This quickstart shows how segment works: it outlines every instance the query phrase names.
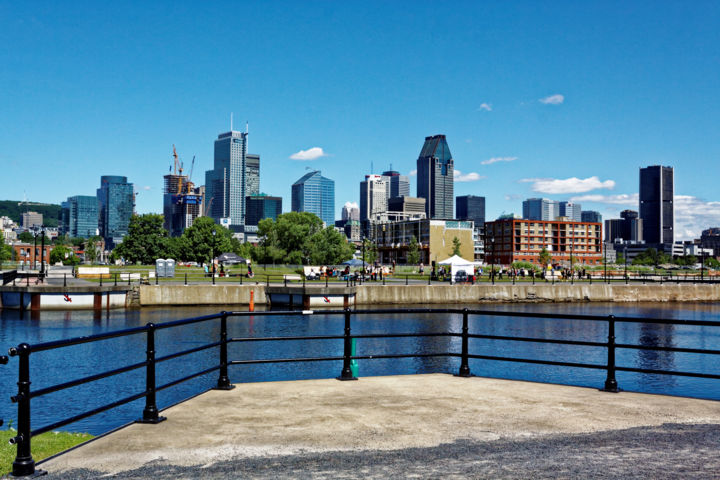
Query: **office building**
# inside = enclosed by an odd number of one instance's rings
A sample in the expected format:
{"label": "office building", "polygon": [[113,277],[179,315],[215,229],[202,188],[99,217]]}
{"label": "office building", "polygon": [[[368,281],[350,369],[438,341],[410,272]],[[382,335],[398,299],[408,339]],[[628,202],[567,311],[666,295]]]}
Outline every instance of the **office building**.
{"label": "office building", "polygon": [[475,224],[476,227],[483,227],[485,222],[485,197],[472,195],[456,196],[456,218],[460,220],[472,220]]}
{"label": "office building", "polygon": [[523,201],[523,218],[530,220],[553,221],[556,217],[560,216],[558,202],[543,198],[531,198]]}
{"label": "office building", "polygon": [[27,229],[37,226],[38,227],[43,225],[43,214],[36,212],[32,212],[23,212],[21,215],[21,226]]}
{"label": "office building", "polygon": [[602,223],[602,215],[597,211],[587,210],[589,211],[581,211],[581,221],[583,222],[598,223]]}
{"label": "office building", "polygon": [[183,175],[182,165],[173,145],[173,153],[175,169],[173,173],[164,176],[163,203],[163,209],[164,227],[172,237],[178,237],[182,235],[185,229],[191,226],[196,218],[201,215],[203,197],[196,190],[194,183],[190,181],[188,175]]}
{"label": "office building", "polygon": [[95,196],[75,196],[68,197],[66,201],[61,203],[61,213],[59,229],[60,234],[72,237],[89,238],[98,234],[98,221],[99,217],[98,206],[98,198]]}
{"label": "office building", "polygon": [[230,226],[234,230],[242,230],[245,223],[245,213],[246,197],[258,193],[260,188],[260,156],[247,153],[248,132],[231,131],[219,135],[214,144],[214,169],[206,171],[205,193],[208,216],[212,217],[216,222]]}
{"label": "office building", "polygon": [[553,264],[570,266],[571,258],[573,264],[598,265],[602,263],[602,224],[567,221],[539,221],[524,219],[508,219],[485,223],[485,250],[486,262],[504,265],[509,265],[516,261],[525,261],[540,265],[539,256],[544,247],[550,253]]}
{"label": "office building", "polygon": [[123,238],[128,232],[129,223],[134,211],[134,189],[133,184],[127,182],[127,177],[121,176],[101,176],[101,186],[97,191],[98,215],[98,223],[99,233],[103,238],[108,249],[113,249],[117,244],[121,243]]}
{"label": "office building", "polygon": [[360,210],[358,204],[354,202],[346,202],[342,209],[341,214],[341,218],[343,222],[350,221],[348,220],[359,221],[360,219]]}
{"label": "office building", "polygon": [[614,242],[618,241],[638,243],[643,242],[643,219],[639,218],[637,211],[629,210],[625,210],[621,212],[621,219],[611,219],[605,220],[605,242]]}
{"label": "office building", "polygon": [[371,225],[370,237],[378,249],[378,260],[385,265],[394,262],[398,264],[406,264],[409,246],[413,236],[417,240],[420,257],[420,262],[429,267],[432,261],[442,261],[452,256],[453,246],[453,241],[456,237],[460,243],[460,256],[468,260],[473,259],[474,252],[473,233],[473,225],[471,221],[416,219],[383,223],[375,223]]}
{"label": "office building", "polygon": [[387,193],[387,197],[388,199],[396,197],[406,196],[410,196],[410,185],[408,176],[402,175],[396,171],[390,170],[382,173],[382,179],[388,184]]}
{"label": "office building", "polygon": [[674,244],[674,167],[654,166],[640,168],[639,189],[639,216],[643,221],[642,231],[645,242],[649,244]]}
{"label": "office building", "polygon": [[454,162],[445,135],[427,136],[417,161],[417,197],[426,198],[426,217],[430,219],[451,219],[453,215],[454,187]]}
{"label": "office building", "polygon": [[404,196],[400,197],[393,197],[388,202],[388,212],[400,212],[418,214],[423,214],[423,218],[426,211],[426,200],[423,198]]}
{"label": "office building", "polygon": [[304,175],[292,185],[291,200],[291,205],[292,211],[313,213],[319,217],[328,226],[334,225],[334,204],[335,198],[334,181],[321,175],[321,170],[310,172]]}
{"label": "office building", "polygon": [[268,195],[263,193],[261,194],[256,194],[246,197],[246,218],[245,225],[252,226],[257,226],[260,220],[268,218],[275,220],[282,212],[282,198]]}
{"label": "office building", "polygon": [[387,191],[389,184],[383,180],[382,176],[378,175],[366,175],[364,181],[360,183],[360,217],[361,221],[368,221],[376,214],[386,212],[388,208],[388,198]]}
{"label": "office building", "polygon": [[713,249],[713,256],[720,256],[720,228],[714,227],[702,231],[700,240],[700,244],[702,248],[707,249]]}
{"label": "office building", "polygon": [[578,222],[582,221],[582,211],[581,206],[582,205],[566,201],[562,201],[558,203],[559,211],[558,216],[566,217],[572,221]]}

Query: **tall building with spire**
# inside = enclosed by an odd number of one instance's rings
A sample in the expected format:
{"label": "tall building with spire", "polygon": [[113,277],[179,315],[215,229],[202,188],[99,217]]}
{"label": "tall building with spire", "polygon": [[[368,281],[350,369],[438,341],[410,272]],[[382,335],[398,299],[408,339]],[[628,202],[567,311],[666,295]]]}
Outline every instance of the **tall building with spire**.
{"label": "tall building with spire", "polygon": [[247,153],[248,132],[231,131],[219,134],[214,145],[214,169],[206,171],[205,194],[208,216],[212,217],[216,222],[226,224],[234,230],[242,230],[245,223],[246,197],[259,194],[260,188],[260,156]]}
{"label": "tall building with spire", "polygon": [[445,134],[426,137],[420,154],[417,160],[417,197],[426,198],[426,217],[432,219],[453,219],[454,187],[454,162],[447,143]]}

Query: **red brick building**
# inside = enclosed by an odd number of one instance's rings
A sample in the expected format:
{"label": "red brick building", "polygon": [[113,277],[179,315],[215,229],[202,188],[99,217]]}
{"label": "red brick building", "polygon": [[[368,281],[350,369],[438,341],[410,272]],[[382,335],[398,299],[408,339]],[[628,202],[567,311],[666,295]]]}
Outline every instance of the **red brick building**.
{"label": "red brick building", "polygon": [[567,220],[544,221],[521,219],[503,219],[485,223],[485,242],[486,262],[502,265],[508,265],[516,261],[523,261],[540,265],[539,255],[544,247],[551,255],[553,264],[568,265],[572,264],[602,265],[602,227],[600,223],[567,221]]}
{"label": "red brick building", "polygon": [[[38,266],[39,266],[42,260],[41,255],[42,247],[40,242],[35,246],[29,243],[16,243],[12,245],[13,251],[13,260],[24,265],[33,265],[36,261]],[[51,251],[54,247],[54,245],[46,243],[44,249],[44,253],[42,255],[47,266],[49,264]]]}

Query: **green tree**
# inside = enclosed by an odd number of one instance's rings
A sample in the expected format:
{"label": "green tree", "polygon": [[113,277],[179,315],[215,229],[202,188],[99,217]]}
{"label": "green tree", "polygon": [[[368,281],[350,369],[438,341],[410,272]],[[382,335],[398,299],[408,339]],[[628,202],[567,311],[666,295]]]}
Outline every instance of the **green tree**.
{"label": "green tree", "polygon": [[129,224],[128,233],[124,238],[121,244],[115,248],[116,254],[131,263],[138,263],[146,265],[154,264],[156,259],[166,257],[166,253],[169,236],[167,230],[163,226],[163,216],[159,214],[145,214],[141,215],[133,215]]}
{"label": "green tree", "polygon": [[[277,220],[269,219],[262,219],[258,225],[258,236],[260,240],[256,255],[259,261],[265,263],[275,263],[282,262],[292,264],[308,264],[311,260],[311,256],[318,258],[316,250],[312,245],[313,239],[317,240],[322,237],[314,237],[318,233],[323,231],[322,220],[314,214],[307,212],[289,212],[278,216]],[[332,237],[335,243],[338,237]]]}
{"label": "green tree", "polygon": [[223,253],[232,251],[232,242],[231,244],[232,233],[226,228],[215,223],[211,217],[199,217],[194,222],[192,226],[187,228],[183,234],[182,247],[185,251],[184,255],[185,259],[198,262],[209,263],[211,259]]}
{"label": "green tree", "polygon": [[615,263],[618,264],[623,264],[625,263],[625,259],[623,255],[624,254],[618,253],[616,255],[616,259]]}
{"label": "green tree", "polygon": [[338,264],[351,258],[354,252],[354,246],[350,244],[345,236],[337,231],[331,226],[317,232],[309,239],[310,263],[318,265],[331,265]]}
{"label": "green tree", "polygon": [[460,241],[457,237],[454,237],[452,243],[452,251],[451,255],[456,255],[461,256],[461,251],[460,249],[462,245]]}
{"label": "green tree", "polygon": [[363,241],[364,251],[364,256],[365,262],[369,264],[373,264],[377,258],[378,254],[376,245],[368,239],[366,237]]}
{"label": "green tree", "polygon": [[24,231],[18,235],[18,240],[25,243],[33,243],[34,241],[34,235],[29,231]]}
{"label": "green tree", "polygon": [[705,266],[714,269],[720,269],[720,260],[719,262],[716,258],[710,257],[705,259]]}
{"label": "green tree", "polygon": [[416,265],[420,263],[420,253],[417,238],[413,235],[410,240],[408,247],[407,259],[407,263],[411,265]]}
{"label": "green tree", "polygon": [[6,244],[5,243],[4,239],[0,239],[0,265],[4,262],[9,261],[12,257],[12,251],[13,253],[11,246]]}
{"label": "green tree", "polygon": [[659,252],[654,248],[649,248],[642,252],[634,258],[632,263],[635,265],[652,265],[656,266],[660,264],[671,263],[672,258],[663,252]]}
{"label": "green tree", "polygon": [[549,251],[544,247],[543,247],[539,254],[539,258],[538,259],[540,264],[545,268],[551,263],[552,259],[552,257]]}
{"label": "green tree", "polygon": [[79,263],[79,259],[75,256],[73,251],[70,247],[63,245],[57,245],[51,250],[50,255],[50,264],[53,265],[57,263],[61,263],[64,265],[76,265]]}

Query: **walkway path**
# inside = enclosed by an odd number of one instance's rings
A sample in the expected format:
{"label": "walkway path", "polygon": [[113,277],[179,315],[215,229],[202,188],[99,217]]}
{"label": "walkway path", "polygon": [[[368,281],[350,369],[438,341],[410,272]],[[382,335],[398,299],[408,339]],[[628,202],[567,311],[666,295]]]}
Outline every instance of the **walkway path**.
{"label": "walkway path", "polygon": [[96,478],[100,473],[111,474],[110,478],[410,478],[538,478],[613,477],[716,478],[720,473],[720,402],[633,393],[609,394],[594,389],[480,378],[459,378],[443,374],[404,376],[370,377],[354,382],[326,380],[240,384],[233,391],[212,391],[162,412],[169,419],[158,425],[132,425],[40,465],[56,478]]}

